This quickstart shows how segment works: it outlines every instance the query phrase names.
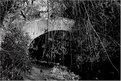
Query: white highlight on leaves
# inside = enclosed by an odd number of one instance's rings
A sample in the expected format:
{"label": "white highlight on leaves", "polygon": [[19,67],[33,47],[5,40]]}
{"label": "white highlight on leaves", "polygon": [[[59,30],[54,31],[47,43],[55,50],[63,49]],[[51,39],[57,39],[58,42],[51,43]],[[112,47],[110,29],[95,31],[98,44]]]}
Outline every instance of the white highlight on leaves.
{"label": "white highlight on leaves", "polygon": [[1,28],[0,29],[0,51],[1,49],[1,44],[3,41],[3,39],[5,35],[5,31]]}

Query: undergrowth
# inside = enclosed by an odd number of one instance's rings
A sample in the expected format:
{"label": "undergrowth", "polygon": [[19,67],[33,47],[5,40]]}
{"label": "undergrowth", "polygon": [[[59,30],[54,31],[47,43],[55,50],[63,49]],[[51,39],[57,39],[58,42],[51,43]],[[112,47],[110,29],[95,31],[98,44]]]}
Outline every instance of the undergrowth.
{"label": "undergrowth", "polygon": [[[72,67],[76,67],[80,68],[82,64],[86,63],[87,62],[93,63],[101,61],[109,60],[109,61],[114,69],[115,69],[118,73],[120,68],[115,66],[113,63],[111,59],[115,58],[119,59],[120,53],[119,54],[120,48],[120,1],[116,0],[101,0],[96,1],[92,0],[85,1],[87,0],[75,0],[77,1],[71,0],[60,0],[60,5],[61,5],[59,9],[54,8],[53,11],[53,15],[59,16],[67,18],[72,19],[76,22],[75,23],[72,29],[72,37],[75,41],[77,47],[71,50],[73,51],[70,55],[74,56],[72,62]],[[24,36],[22,30],[17,27],[13,25],[11,25],[12,19],[7,26],[7,30],[3,25],[4,17],[8,14],[12,14],[16,15],[15,13],[21,10],[28,9],[29,11],[30,5],[29,7],[25,7],[25,5],[23,9],[23,2],[26,2],[27,0],[18,1],[14,0],[10,0],[6,1],[1,0],[0,3],[0,28],[2,28],[6,30],[6,35],[5,33],[4,41],[1,45],[0,56],[0,79],[23,79],[20,75],[21,71],[25,71],[30,68],[29,63],[30,61],[27,54],[28,50],[28,46],[27,46],[29,38]],[[22,12],[18,12],[26,19],[27,18],[25,14],[22,14]],[[32,18],[35,16],[34,14]],[[27,15],[30,16],[32,15]]]}
{"label": "undergrowth", "polygon": [[72,32],[76,32],[79,31],[79,33],[73,34],[76,41],[77,39],[78,43],[77,45],[78,45],[77,49],[78,49],[76,52],[78,51],[77,56],[77,63],[82,63],[85,61],[87,61],[93,63],[95,62],[109,60],[112,66],[118,72],[119,72],[119,68],[116,67],[111,60],[111,58],[118,56],[119,57],[120,53],[119,55],[120,41],[119,43],[120,35],[120,12],[119,7],[120,9],[120,4],[118,1],[114,0],[103,0],[99,1],[87,0],[89,1],[85,0],[80,1],[78,0],[74,1],[68,0],[67,1],[65,0],[65,5],[68,7],[66,11],[65,9],[64,15],[62,12],[62,16],[65,17],[72,19],[74,19],[76,22],[72,30]]}

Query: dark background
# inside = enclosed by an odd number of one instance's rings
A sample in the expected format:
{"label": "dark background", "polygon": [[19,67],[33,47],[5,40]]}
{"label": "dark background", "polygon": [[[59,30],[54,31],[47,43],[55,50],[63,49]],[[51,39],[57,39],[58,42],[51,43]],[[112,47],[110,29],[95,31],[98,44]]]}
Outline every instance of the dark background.
{"label": "dark background", "polygon": [[[70,36],[66,33],[70,33],[71,32],[60,31],[58,32],[60,33],[64,32],[67,36],[68,37],[63,37],[56,43],[57,42],[53,43],[59,48],[57,43],[61,40],[61,46],[66,39],[64,38],[70,37],[71,39],[67,40],[66,45],[68,40],[69,42],[69,47],[67,46],[63,47],[67,50],[64,60],[62,57],[64,53],[58,49],[59,53],[54,54],[59,58],[54,58],[58,60],[53,62],[60,62],[61,65],[64,65],[70,69],[68,70],[70,70],[76,74],[80,75],[81,79],[86,80],[91,80],[89,79],[96,80],[94,79],[105,80],[119,80],[120,78],[120,1],[75,1],[75,4],[73,1],[69,0],[62,0],[62,2],[66,7],[65,11],[63,9],[61,14],[57,12],[56,15],[67,18],[75,20],[75,25],[74,25]],[[1,50],[0,53],[1,68],[0,69],[0,77],[6,77],[10,79],[22,79],[19,72],[14,69],[18,68],[16,69],[22,69],[22,72],[23,71],[29,68],[27,67],[26,67],[29,63],[30,62],[26,53],[28,52],[27,43],[28,37],[24,37],[21,31],[11,26],[10,24],[10,29],[8,29],[8,30],[13,33],[7,33],[5,37],[4,41],[1,46],[4,50]],[[5,15],[11,13],[15,13],[15,9],[20,8],[11,0],[7,1],[0,1],[0,26],[2,29],[3,22]],[[109,60],[101,43],[101,40],[112,62],[112,64]],[[53,41],[46,43],[46,46],[50,45]],[[37,41],[47,40],[45,39],[38,39],[37,37]],[[15,43],[17,39],[21,43],[17,44]],[[100,58],[96,57],[97,53],[99,52]],[[45,33],[39,37],[45,37]],[[92,62],[91,61],[92,58],[97,59]],[[39,47],[41,48],[41,43],[40,43],[36,45],[40,45]],[[14,72],[14,76],[12,76],[11,72]],[[41,49],[37,49],[36,51],[41,51]],[[118,71],[113,67],[115,66],[118,70]],[[14,8],[11,8],[12,5],[14,5]],[[34,57],[28,56],[32,58],[31,60],[33,60],[33,58]],[[45,58],[46,61],[48,61],[48,58]],[[50,50],[51,46],[47,49]],[[38,53],[36,57],[34,58],[38,57]],[[65,63],[62,61],[65,60]],[[33,51],[33,55],[34,53],[35,51]],[[49,51],[52,52],[54,51]],[[60,60],[57,59],[62,59]]]}

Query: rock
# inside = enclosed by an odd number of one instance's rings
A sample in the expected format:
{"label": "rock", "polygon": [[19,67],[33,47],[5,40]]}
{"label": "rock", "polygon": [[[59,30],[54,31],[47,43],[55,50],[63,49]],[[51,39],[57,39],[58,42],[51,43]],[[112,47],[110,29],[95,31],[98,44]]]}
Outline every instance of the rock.
{"label": "rock", "polygon": [[53,20],[47,20],[43,19],[39,18],[41,19],[32,20],[28,22],[27,21],[23,28],[23,30],[25,33],[29,33],[27,34],[32,38],[30,39],[34,39],[40,35],[44,33],[45,33],[46,30],[50,31],[57,30],[62,30],[71,31],[71,27],[74,25],[74,21],[69,19],[59,17]]}
{"label": "rock", "polygon": [[[26,73],[22,74],[25,81],[26,80],[79,80],[79,76],[74,74],[75,73],[69,72],[68,73],[67,69],[63,69],[63,70],[60,68],[64,66],[55,66],[49,69],[44,69],[40,67],[37,67],[33,66],[30,73]],[[40,72],[40,70],[43,70],[43,72]]]}

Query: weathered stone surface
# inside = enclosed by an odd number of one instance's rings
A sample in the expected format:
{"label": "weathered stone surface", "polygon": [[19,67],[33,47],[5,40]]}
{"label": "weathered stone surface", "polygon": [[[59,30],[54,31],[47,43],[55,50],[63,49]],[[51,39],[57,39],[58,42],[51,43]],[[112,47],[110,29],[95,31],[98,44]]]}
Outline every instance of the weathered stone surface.
{"label": "weathered stone surface", "polygon": [[59,65],[54,65],[54,67],[48,68],[46,70],[46,66],[45,68],[40,68],[44,66],[41,65],[40,66],[36,67],[38,66],[33,66],[30,72],[31,73],[24,73],[22,74],[23,76],[24,81],[25,80],[29,80],[27,81],[32,80],[79,80],[80,77],[72,72],[68,72],[66,67]]}
{"label": "weathered stone surface", "polygon": [[71,31],[71,27],[73,26],[74,22],[75,21],[68,19],[59,17],[57,18],[52,20],[38,19],[27,22],[24,26],[23,29],[25,32],[26,34],[27,32],[30,36],[32,40],[33,39],[44,33],[46,33],[44,32],[48,30],[49,31],[58,30],[62,30]]}

